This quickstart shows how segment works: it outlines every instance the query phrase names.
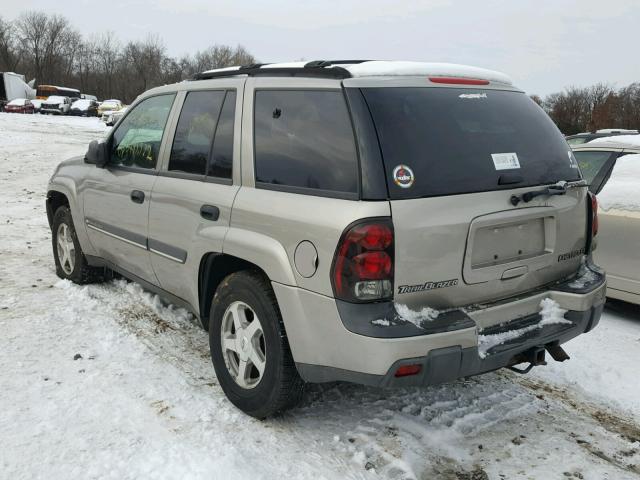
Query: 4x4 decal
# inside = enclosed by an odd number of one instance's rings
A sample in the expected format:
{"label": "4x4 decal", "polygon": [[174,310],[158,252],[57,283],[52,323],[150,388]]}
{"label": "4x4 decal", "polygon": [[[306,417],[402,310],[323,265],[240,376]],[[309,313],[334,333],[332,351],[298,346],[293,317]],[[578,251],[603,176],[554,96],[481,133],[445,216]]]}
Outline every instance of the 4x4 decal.
{"label": "4x4 decal", "polygon": [[451,280],[431,282],[427,282],[423,284],[413,285],[404,285],[398,287],[398,294],[414,293],[418,292],[455,286],[458,284],[458,279],[451,279]]}

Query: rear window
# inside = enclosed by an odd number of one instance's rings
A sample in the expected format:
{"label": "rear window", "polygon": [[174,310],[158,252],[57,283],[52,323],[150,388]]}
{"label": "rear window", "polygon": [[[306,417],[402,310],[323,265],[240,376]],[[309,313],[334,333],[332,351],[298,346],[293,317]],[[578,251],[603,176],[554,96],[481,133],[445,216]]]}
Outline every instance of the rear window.
{"label": "rear window", "polygon": [[374,121],[381,146],[390,196],[397,199],[449,195],[531,186],[580,179],[579,167],[564,138],[549,117],[527,96],[518,92],[474,89],[411,87],[362,88]]}

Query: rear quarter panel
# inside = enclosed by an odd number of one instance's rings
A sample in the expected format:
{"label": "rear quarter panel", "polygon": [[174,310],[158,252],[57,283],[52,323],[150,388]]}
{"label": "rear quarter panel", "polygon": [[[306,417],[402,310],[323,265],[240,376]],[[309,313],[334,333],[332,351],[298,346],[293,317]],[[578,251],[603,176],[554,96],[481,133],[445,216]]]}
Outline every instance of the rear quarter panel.
{"label": "rear quarter panel", "polygon": [[[333,257],[341,234],[348,225],[361,218],[390,216],[389,202],[366,202],[320,197],[262,189],[242,187],[238,193],[233,208],[231,228],[225,240],[224,252],[242,257],[262,267],[273,281],[290,285],[294,285],[329,296],[333,296],[330,274]],[[316,273],[307,278],[299,274],[294,261],[296,247],[304,240],[310,241],[316,247],[318,260]]]}

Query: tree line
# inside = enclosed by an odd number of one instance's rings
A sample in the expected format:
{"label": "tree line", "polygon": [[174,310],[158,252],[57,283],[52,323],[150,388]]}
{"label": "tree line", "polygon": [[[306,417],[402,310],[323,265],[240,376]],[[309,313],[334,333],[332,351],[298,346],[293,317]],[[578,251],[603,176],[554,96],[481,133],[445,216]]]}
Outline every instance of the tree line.
{"label": "tree line", "polygon": [[35,78],[37,84],[49,84],[79,89],[81,92],[95,95],[100,99],[117,98],[129,104],[142,92],[155,86],[177,82],[191,77],[196,73],[209,69],[255,63],[255,58],[242,46],[213,45],[192,55],[187,54],[180,57],[169,56],[163,43],[158,36],[150,35],[145,39],[121,44],[112,32],[100,33],[85,37],[63,16],[34,11],[27,11],[11,22],[0,17],[0,71],[11,71],[24,74],[27,80]]}
{"label": "tree line", "polygon": [[[0,17],[0,71],[12,71],[24,74],[28,80],[35,78],[38,84],[50,84],[75,88],[103,99],[118,98],[128,103],[141,93],[155,86],[181,81],[207,69],[255,63],[256,59],[242,46],[215,45],[190,55],[170,57],[159,36],[150,35],[145,39],[121,44],[112,32],[99,33],[85,38],[65,17],[36,11],[27,11],[11,22]],[[533,99],[544,108],[563,133],[569,134],[606,128],[640,129],[640,81],[623,88],[616,89],[610,85],[601,83],[590,87],[569,87],[565,91],[549,95],[543,98],[533,94]]]}
{"label": "tree line", "polygon": [[549,115],[563,133],[567,135],[607,128],[640,129],[640,82],[636,82],[625,87],[617,89],[610,85],[601,83],[588,87],[569,87],[562,92],[550,94],[543,99],[536,95],[531,96]]}

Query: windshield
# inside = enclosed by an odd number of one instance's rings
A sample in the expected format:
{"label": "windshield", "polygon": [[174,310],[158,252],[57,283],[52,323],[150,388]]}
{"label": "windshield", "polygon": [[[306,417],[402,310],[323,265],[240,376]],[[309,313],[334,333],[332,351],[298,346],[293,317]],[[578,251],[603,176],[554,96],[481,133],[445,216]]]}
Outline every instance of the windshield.
{"label": "windshield", "polygon": [[525,93],[482,89],[411,87],[362,88],[376,127],[384,160],[387,182],[391,198],[414,198],[468,193],[555,183],[561,180],[571,181],[581,179],[577,163],[564,138],[549,117]]}
{"label": "windshield", "polygon": [[64,97],[58,96],[51,96],[45,101],[48,103],[54,104],[55,103],[63,103],[64,101]]}

